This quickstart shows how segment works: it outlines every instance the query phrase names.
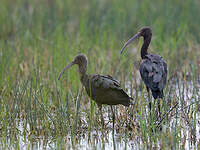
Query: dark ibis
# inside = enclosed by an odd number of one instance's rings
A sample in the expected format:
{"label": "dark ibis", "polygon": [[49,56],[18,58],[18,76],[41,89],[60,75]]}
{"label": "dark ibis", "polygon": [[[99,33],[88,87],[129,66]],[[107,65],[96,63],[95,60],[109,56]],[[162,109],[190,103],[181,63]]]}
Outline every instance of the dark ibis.
{"label": "dark ibis", "polygon": [[133,98],[129,97],[127,93],[121,88],[119,81],[108,75],[91,74],[91,75],[86,74],[87,67],[88,61],[87,57],[83,54],[78,54],[71,63],[70,63],[63,69],[58,78],[58,81],[64,72],[64,71],[70,67],[75,64],[79,65],[78,66],[80,77],[81,82],[85,89],[89,97],[96,102],[99,108],[101,113],[101,119],[103,127],[104,125],[104,121],[102,113],[102,104],[106,104],[111,106],[111,109],[113,117],[113,130],[114,128],[115,115],[113,111],[112,105],[116,105],[121,104],[125,106],[130,106],[128,105],[133,104],[132,102]]}
{"label": "dark ibis", "polygon": [[[158,99],[158,103],[159,115],[160,117],[160,98],[163,98],[163,89],[165,88],[167,79],[167,75],[168,69],[167,64],[162,58],[162,57],[156,54],[152,54],[147,52],[152,36],[152,31],[150,27],[143,27],[140,31],[127,41],[124,45],[121,50],[121,54],[122,54],[126,46],[136,39],[137,39],[142,36],[144,41],[141,49],[141,53],[142,61],[140,65],[140,73],[141,77],[145,84],[149,96],[149,89],[150,89],[154,98],[154,99]],[[151,111],[151,100],[149,103],[150,113]]]}

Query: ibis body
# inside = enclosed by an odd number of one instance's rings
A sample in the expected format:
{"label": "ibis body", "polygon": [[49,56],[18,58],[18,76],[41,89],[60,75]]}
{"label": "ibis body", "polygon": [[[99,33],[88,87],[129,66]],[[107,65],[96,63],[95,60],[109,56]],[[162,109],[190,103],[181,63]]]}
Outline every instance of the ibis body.
{"label": "ibis body", "polygon": [[150,28],[148,27],[143,27],[141,30],[130,39],[126,42],[121,50],[121,54],[124,51],[125,47],[129,44],[134,40],[142,36],[144,40],[141,50],[141,55],[142,61],[140,65],[140,73],[141,77],[145,84],[148,92],[149,92],[149,88],[150,89],[154,98],[155,99],[159,98],[163,98],[163,89],[165,88],[167,79],[167,75],[168,69],[167,64],[162,58],[162,57],[156,54],[151,54],[147,52],[149,45],[151,41],[152,36],[152,32]]}
{"label": "ibis body", "polygon": [[[88,63],[87,58],[84,54],[80,54],[76,56],[75,56],[74,60],[63,69],[58,78],[59,80],[64,71],[70,67],[75,64],[79,65],[78,66],[80,77],[81,82],[85,89],[89,97],[91,97],[91,99],[95,101],[100,109],[100,111],[102,107],[102,104],[106,104],[111,106],[112,114],[113,112],[112,105],[116,105],[121,104],[125,106],[128,106],[133,103],[132,102],[133,99],[130,97],[128,95],[121,87],[119,82],[111,76],[107,75],[92,74],[90,75],[86,74],[87,66]],[[114,119],[114,113],[113,115],[113,121]],[[101,115],[102,115],[102,111],[101,111]]]}

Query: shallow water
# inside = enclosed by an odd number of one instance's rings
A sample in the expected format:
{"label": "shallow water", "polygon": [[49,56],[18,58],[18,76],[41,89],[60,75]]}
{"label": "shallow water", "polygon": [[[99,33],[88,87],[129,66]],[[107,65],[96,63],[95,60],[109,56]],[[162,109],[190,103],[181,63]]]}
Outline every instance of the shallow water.
{"label": "shallow water", "polygon": [[114,135],[112,130],[108,131],[107,131],[106,135],[102,135],[100,131],[89,133],[90,136],[86,135],[86,136],[79,137],[79,139],[71,139],[70,136],[66,137],[62,137],[55,139],[51,138],[39,137],[31,136],[24,138],[23,136],[19,135],[18,136],[18,140],[15,144],[15,141],[10,141],[10,139],[7,139],[7,141],[2,141],[1,139],[0,146],[1,147],[7,149],[9,146],[9,149],[35,149],[39,150],[48,149],[117,149],[115,150],[122,149],[136,149],[138,148],[138,144],[136,142],[132,141],[128,141],[128,139],[124,139],[124,135],[114,133]]}
{"label": "shallow water", "polygon": [[[149,149],[145,143],[139,135],[129,136],[129,132],[125,133],[119,132],[117,130],[113,131],[112,128],[112,122],[108,123],[106,130],[103,131],[99,130],[87,131],[81,134],[77,134],[74,139],[70,134],[66,137],[43,137],[41,136],[37,137],[33,135],[25,136],[21,134],[26,130],[30,130],[29,124],[25,130],[21,122],[20,121],[17,128],[18,130],[15,140],[12,140],[12,137],[2,137],[0,141],[0,146],[3,149],[36,149],[40,150],[47,149],[106,149],[125,149],[129,150],[136,149]],[[195,113],[190,111],[194,111],[196,105],[200,99],[199,94],[200,96],[200,84],[194,85],[198,87],[194,88],[193,82],[187,82],[187,87],[185,83],[181,82],[171,87],[173,91],[174,89],[176,94],[172,94],[170,98],[170,92],[165,94],[171,99],[174,97],[179,100],[179,104],[174,111],[169,114],[170,117],[168,125],[163,124],[161,132],[174,132],[181,129],[179,143],[174,144],[177,149],[200,149],[200,115],[199,111],[196,111],[196,123],[197,124],[193,125],[193,119],[187,120],[184,115],[187,113],[191,114],[190,119],[192,117],[194,118]],[[162,148],[162,141],[158,140],[157,144],[153,142],[150,146],[151,148],[158,149]],[[105,122],[109,121],[110,117],[108,113],[107,108],[104,107],[104,111]],[[182,128],[176,130],[176,124],[181,124]],[[82,118],[84,121],[85,119],[83,116]],[[126,87],[129,87],[128,83]],[[137,94],[141,96],[141,93]],[[118,112],[117,115],[121,115]],[[145,109],[148,111],[148,108]]]}

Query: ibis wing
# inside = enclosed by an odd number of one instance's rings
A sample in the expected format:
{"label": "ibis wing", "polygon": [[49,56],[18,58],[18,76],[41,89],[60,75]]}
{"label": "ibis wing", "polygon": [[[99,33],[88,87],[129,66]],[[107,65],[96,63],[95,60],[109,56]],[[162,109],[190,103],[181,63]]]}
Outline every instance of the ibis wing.
{"label": "ibis wing", "polygon": [[[117,104],[122,104],[126,106],[128,106],[130,103],[130,99],[132,99],[127,94],[121,87],[119,81],[118,81],[112,77],[108,75],[91,75],[90,78],[91,86],[92,98],[96,100],[97,103],[104,104],[116,105]],[[89,90],[88,88],[88,92],[89,94]]]}
{"label": "ibis wing", "polygon": [[140,71],[141,77],[144,82],[146,86],[150,88],[152,85],[151,86],[152,82],[152,79],[149,75],[151,74],[153,69],[152,70],[152,65],[149,60],[145,60],[147,59],[143,60],[140,66]]}
{"label": "ibis wing", "polygon": [[164,89],[165,86],[167,81],[167,76],[168,70],[167,63],[164,61],[162,61],[163,67],[163,71],[164,69],[162,76],[162,82],[160,84],[160,89]]}
{"label": "ibis wing", "polygon": [[147,55],[146,59],[143,60],[140,66],[140,72],[142,79],[147,87],[154,91],[162,91],[164,88],[166,84],[167,74],[167,65],[159,55],[155,55],[152,54],[148,55]]}
{"label": "ibis wing", "polygon": [[119,81],[118,81],[112,77],[108,75],[94,75],[91,79],[92,84],[96,87],[94,88],[98,88],[109,89],[111,88],[112,89],[121,89]]}

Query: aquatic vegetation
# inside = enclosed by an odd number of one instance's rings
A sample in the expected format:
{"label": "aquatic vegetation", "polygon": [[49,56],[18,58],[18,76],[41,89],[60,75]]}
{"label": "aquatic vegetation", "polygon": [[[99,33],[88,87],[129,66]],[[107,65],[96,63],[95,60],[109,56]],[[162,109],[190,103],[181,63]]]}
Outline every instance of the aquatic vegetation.
{"label": "aquatic vegetation", "polygon": [[[0,140],[0,146],[2,150],[8,147],[15,149],[40,149],[67,148],[71,149],[84,148],[104,149],[109,148],[117,149],[121,148],[126,149],[136,148],[141,149],[147,149],[151,147],[166,149],[173,147],[179,149],[189,148],[198,149],[200,143],[199,134],[200,64],[199,28],[200,20],[199,11],[199,0],[190,0],[183,2],[179,0],[171,0],[164,2],[156,0],[151,1],[127,0],[126,2],[118,0],[85,1],[76,1],[68,0],[64,1],[54,0],[32,1],[18,0],[14,1],[8,0],[2,0],[0,7]],[[139,74],[139,63],[141,59],[138,53],[143,40],[129,46],[123,57],[120,56],[119,52],[124,42],[140,29],[143,25],[151,27],[154,35],[150,46],[149,51],[163,56],[167,62],[169,70],[167,84],[164,92],[165,96],[161,104],[161,113],[164,117],[161,123],[162,131],[158,130],[157,124],[149,124],[148,97],[147,92]],[[112,115],[109,107],[103,107],[103,112],[106,128],[102,130],[99,114],[95,111],[98,107],[86,94],[77,78],[76,67],[71,68],[69,72],[65,73],[60,81],[56,80],[61,69],[79,53],[85,53],[89,60],[88,74],[93,73],[109,74],[120,81],[127,93],[136,100],[135,105],[128,108],[121,106],[115,106],[116,123],[114,136],[112,132]],[[157,121],[155,113],[152,120]]]}

